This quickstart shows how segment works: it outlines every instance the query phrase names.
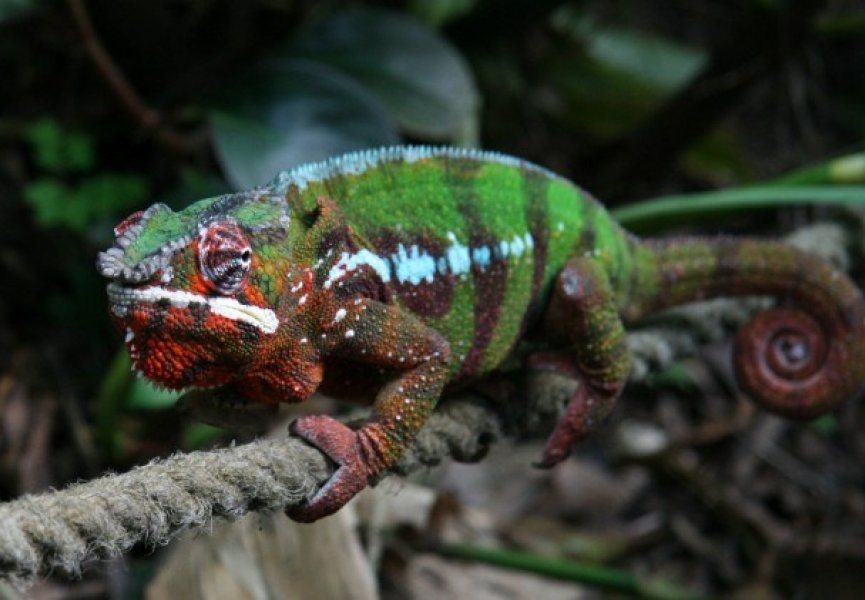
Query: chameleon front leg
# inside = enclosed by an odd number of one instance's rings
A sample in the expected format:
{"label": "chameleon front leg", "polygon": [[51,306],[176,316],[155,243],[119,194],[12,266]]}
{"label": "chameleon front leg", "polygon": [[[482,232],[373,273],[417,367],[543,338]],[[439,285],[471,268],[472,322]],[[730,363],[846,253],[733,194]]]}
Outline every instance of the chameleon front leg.
{"label": "chameleon front leg", "polygon": [[530,367],[553,370],[577,376],[581,382],[546,443],[539,467],[551,467],[567,457],[574,443],[584,438],[601,421],[608,415],[625,384],[630,370],[630,355],[627,347],[624,327],[619,316],[610,282],[602,266],[596,260],[578,257],[570,260],[557,276],[546,316],[546,327],[554,342],[563,343],[566,347],[565,352],[554,355],[537,355],[530,358]]}
{"label": "chameleon front leg", "polygon": [[288,516],[298,521],[311,522],[335,512],[377,476],[394,464],[431,414],[447,380],[450,355],[449,345],[439,334],[409,313],[395,307],[360,298],[336,310],[321,334],[337,343],[328,351],[336,356],[398,371],[396,377],[379,391],[368,421],[356,431],[330,416],[310,416],[297,419],[290,430],[326,453],[339,467],[328,481],[306,505],[286,510]]}

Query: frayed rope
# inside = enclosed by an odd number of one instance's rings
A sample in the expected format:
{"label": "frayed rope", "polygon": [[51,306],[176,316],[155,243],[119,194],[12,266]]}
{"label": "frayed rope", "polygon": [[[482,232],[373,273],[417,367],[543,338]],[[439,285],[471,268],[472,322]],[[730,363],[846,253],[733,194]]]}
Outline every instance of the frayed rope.
{"label": "frayed rope", "polygon": [[[78,577],[85,562],[116,557],[140,542],[152,546],[164,545],[185,529],[202,526],[214,518],[236,519],[253,510],[280,510],[306,501],[333,472],[328,460],[316,449],[293,437],[265,439],[223,449],[179,454],[136,468],[126,474],[110,475],[58,491],[25,496],[0,506],[0,576],[5,576],[17,587],[26,587],[36,576],[53,572]],[[435,464],[448,456],[481,456],[485,446],[499,435],[498,415],[477,402],[454,400],[433,417],[397,469],[407,473],[421,466]]]}

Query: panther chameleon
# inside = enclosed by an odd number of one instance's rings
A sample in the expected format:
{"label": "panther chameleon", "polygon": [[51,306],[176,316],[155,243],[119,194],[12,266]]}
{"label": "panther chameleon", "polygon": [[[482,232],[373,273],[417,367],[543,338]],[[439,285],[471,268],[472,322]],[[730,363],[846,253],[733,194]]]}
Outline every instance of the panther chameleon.
{"label": "panther chameleon", "polygon": [[778,306],[759,313],[738,333],[735,349],[735,368],[741,387],[763,407],[786,416],[807,418],[827,412],[856,393],[865,378],[865,302],[858,288],[844,275],[817,258],[779,242],[727,237],[685,237],[643,241],[622,229],[590,194],[544,168],[498,153],[463,149],[401,146],[353,153],[279,173],[271,183],[252,190],[202,200],[176,213],[160,203],[132,215],[115,227],[116,243],[98,257],[98,269],[107,279],[111,315],[124,337],[135,371],[170,389],[226,388],[251,404],[303,401],[319,388],[339,397],[371,400],[370,418],[354,429],[328,416],[305,416],[292,423],[291,431],[326,453],[339,467],[308,503],[287,512],[297,520],[312,521],[332,513],[398,460],[444,392],[492,374],[529,335],[542,341],[544,350],[523,358],[532,368],[571,371],[581,380],[546,444],[540,465],[554,466],[609,413],[628,377],[630,364],[624,325],[668,307],[717,296],[767,295],[777,298]]}

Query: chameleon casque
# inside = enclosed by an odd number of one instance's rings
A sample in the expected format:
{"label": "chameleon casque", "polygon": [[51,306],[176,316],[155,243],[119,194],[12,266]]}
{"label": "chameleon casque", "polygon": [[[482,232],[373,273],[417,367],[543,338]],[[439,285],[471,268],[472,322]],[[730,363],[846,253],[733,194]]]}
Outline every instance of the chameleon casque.
{"label": "chameleon casque", "polygon": [[269,184],[254,190],[202,200],[177,213],[158,203],[118,224],[114,246],[98,257],[98,269],[107,279],[112,318],[124,334],[134,368],[151,380],[172,389],[223,387],[253,403],[301,402],[321,387],[334,395],[374,397],[369,419],[355,430],[328,416],[307,416],[294,421],[292,431],[329,455],[339,468],[309,503],[288,513],[297,520],[311,521],[332,513],[396,462],[445,391],[495,371],[525,335],[543,340],[546,352],[525,358],[531,367],[576,372],[581,382],[547,442],[540,465],[553,466],[610,411],[630,372],[624,324],[671,306],[716,296],[767,295],[777,297],[779,306],[757,314],[736,337],[735,364],[741,387],[764,407],[787,416],[808,418],[830,410],[857,391],[865,378],[865,302],[858,288],[845,276],[817,258],[777,242],[719,237],[643,241],[625,231],[585,191],[541,167],[497,153],[451,148],[397,147],[354,153],[282,172]]}

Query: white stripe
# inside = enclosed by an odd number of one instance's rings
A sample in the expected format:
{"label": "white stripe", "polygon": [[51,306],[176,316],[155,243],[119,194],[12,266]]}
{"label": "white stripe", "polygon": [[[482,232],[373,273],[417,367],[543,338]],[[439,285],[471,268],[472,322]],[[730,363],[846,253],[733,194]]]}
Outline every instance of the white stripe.
{"label": "white stripe", "polygon": [[115,284],[109,284],[109,294],[112,299],[122,303],[127,302],[136,302],[155,303],[162,300],[168,300],[175,308],[186,308],[191,303],[202,303],[207,305],[213,313],[231,320],[249,323],[265,333],[273,334],[280,324],[274,310],[243,304],[232,298],[220,297],[212,298],[180,290],[171,290],[160,287],[152,287],[141,289],[134,289],[124,288]]}
{"label": "white stripe", "polygon": [[328,274],[328,278],[324,283],[324,288],[329,289],[335,281],[347,273],[355,270],[363,265],[367,265],[374,269],[384,283],[389,282],[391,277],[390,268],[385,259],[366,249],[361,249],[360,251],[351,254],[347,252],[343,252],[340,258],[331,268]]}

